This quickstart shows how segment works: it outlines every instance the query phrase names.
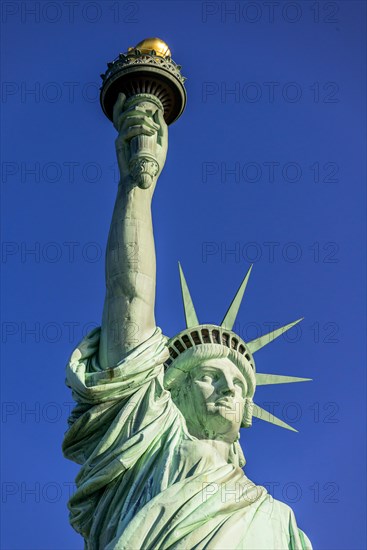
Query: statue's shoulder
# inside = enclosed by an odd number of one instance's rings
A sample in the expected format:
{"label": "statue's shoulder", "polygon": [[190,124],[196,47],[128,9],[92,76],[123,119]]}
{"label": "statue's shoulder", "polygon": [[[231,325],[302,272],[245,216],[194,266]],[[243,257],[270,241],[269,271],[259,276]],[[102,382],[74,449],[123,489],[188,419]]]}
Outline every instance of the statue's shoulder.
{"label": "statue's shoulder", "polygon": [[280,522],[287,531],[288,529],[289,523],[294,517],[294,513],[291,507],[287,504],[281,501],[276,499],[271,495],[267,493],[265,501],[262,508],[269,515],[269,519]]}
{"label": "statue's shoulder", "polygon": [[[295,515],[293,510],[290,506],[283,502],[273,498],[272,496],[268,494],[266,500],[268,504],[269,515],[268,518],[273,525],[273,529],[277,531],[282,532],[288,537],[290,537],[289,542],[289,546],[290,550],[300,549],[305,550],[312,550],[312,545],[306,534],[298,527]],[[266,511],[266,504],[264,509],[263,507],[263,511]]]}

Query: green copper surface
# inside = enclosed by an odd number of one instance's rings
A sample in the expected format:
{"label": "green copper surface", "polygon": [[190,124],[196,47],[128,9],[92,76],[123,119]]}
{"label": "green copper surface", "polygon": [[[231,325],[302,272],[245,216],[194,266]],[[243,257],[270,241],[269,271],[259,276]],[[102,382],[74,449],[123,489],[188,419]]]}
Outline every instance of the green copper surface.
{"label": "green copper surface", "polygon": [[301,382],[312,381],[312,379],[306,378],[302,378],[289,376],[279,375],[266,374],[256,373],[256,386],[265,385],[279,384],[292,383]]}
{"label": "green copper surface", "polygon": [[183,271],[180,262],[179,264],[179,270],[181,287],[185,318],[186,323],[186,327],[191,327],[199,325],[199,323],[193,303]]}
{"label": "green copper surface", "polygon": [[255,404],[254,405],[253,412],[253,416],[254,416],[260,419],[291,431],[297,432],[297,430],[291,426],[275,416],[269,412]]}
{"label": "green copper surface", "polygon": [[[115,144],[120,176],[106,249],[106,292],[101,326],[89,333],[73,352],[67,366],[66,379],[76,403],[63,444],[64,455],[80,465],[75,491],[69,501],[70,523],[85,540],[84,550],[233,550],[311,550],[311,542],[298,527],[292,510],[285,504],[271,497],[265,488],[252,482],[243,471],[246,462],[241,445],[241,427],[250,428],[253,416],[291,431],[295,429],[253,402],[256,386],[306,381],[302,378],[256,373],[252,354],[296,324],[292,323],[247,343],[231,331],[252,269],[246,275],[223,320],[222,325],[200,325],[181,266],[179,270],[187,329],[170,339],[163,335],[155,320],[156,260],[151,205],[156,183],[164,167],[168,144],[168,124],[182,112],[185,100],[179,66],[171,62],[166,46],[150,38],[111,64],[104,78],[101,101],[118,134]],[[145,66],[144,86],[141,90],[141,66]],[[262,452],[273,452],[265,439]],[[167,88],[153,87],[164,81]],[[176,89],[181,95],[174,103]]]}
{"label": "green copper surface", "polygon": [[252,353],[254,353],[274,340],[303,320],[302,318],[296,321],[282,327],[264,335],[247,343],[248,346]]}
{"label": "green copper surface", "polygon": [[252,270],[252,265],[248,271],[237,292],[221,324],[222,327],[226,329],[231,330],[233,326],[238,313],[239,308],[241,304],[244,293]]}

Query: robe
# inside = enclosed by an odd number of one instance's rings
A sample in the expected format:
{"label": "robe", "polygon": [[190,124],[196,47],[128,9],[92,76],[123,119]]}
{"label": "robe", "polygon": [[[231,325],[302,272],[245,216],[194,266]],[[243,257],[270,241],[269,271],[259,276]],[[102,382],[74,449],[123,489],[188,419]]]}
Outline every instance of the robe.
{"label": "robe", "polygon": [[86,550],[192,550],[216,549],[221,550],[312,550],[309,538],[298,528],[291,508],[270,496],[264,487],[254,485],[235,462],[227,463],[208,442],[194,438],[188,432],[184,418],[172,400],[170,392],[163,388],[164,362],[167,358],[167,339],[158,327],[152,337],[137,347],[115,366],[104,371],[98,361],[100,327],[87,335],[73,352],[67,367],[66,381],[77,404],[69,419],[69,428],[64,438],[63,449],[64,455],[82,466],[76,480],[76,491],[69,500],[70,521],[75,530],[84,537]]}

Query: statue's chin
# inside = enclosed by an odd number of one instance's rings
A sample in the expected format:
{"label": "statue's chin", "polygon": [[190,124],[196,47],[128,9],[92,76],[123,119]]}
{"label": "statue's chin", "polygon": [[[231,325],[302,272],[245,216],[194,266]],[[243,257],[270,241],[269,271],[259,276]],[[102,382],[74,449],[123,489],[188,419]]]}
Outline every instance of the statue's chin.
{"label": "statue's chin", "polygon": [[212,404],[207,407],[208,417],[211,421],[218,423],[218,426],[224,423],[226,427],[233,426],[240,426],[242,418],[243,413],[243,409],[238,406],[226,403],[215,403],[217,404]]}
{"label": "statue's chin", "polygon": [[[234,412],[222,407],[220,407],[208,412],[208,414],[205,419],[205,422],[196,424],[190,423],[186,423],[190,434],[199,439],[206,439],[224,441],[228,443],[234,443],[237,439],[238,434],[240,427],[240,422],[234,421]],[[227,414],[232,412],[232,416]]]}

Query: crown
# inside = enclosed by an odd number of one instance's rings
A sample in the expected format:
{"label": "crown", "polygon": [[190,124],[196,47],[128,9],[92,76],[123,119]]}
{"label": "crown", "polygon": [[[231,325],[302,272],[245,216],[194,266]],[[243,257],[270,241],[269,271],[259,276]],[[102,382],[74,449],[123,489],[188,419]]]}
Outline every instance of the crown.
{"label": "crown", "polygon": [[[186,323],[186,329],[167,341],[169,357],[165,362],[165,387],[171,388],[182,374],[185,357],[197,350],[204,351],[214,347],[224,350],[226,355],[238,366],[246,378],[253,386],[253,394],[256,386],[310,381],[312,379],[280,375],[257,373],[253,354],[272,341],[277,338],[300,322],[302,318],[246,343],[243,339],[232,331],[233,326],[239,310],[251,272],[252,265],[249,269],[234,297],[220,325],[208,324],[200,324],[196,313],[182,268],[179,263],[180,280]],[[252,397],[250,405],[251,415],[276,425],[293,431],[297,430],[259,406],[252,402]],[[243,422],[242,427],[248,427],[252,424],[250,418]]]}
{"label": "crown", "polygon": [[157,37],[144,40],[124,53],[120,53],[112,62],[107,63],[107,71],[101,75],[102,81],[100,100],[103,111],[111,121],[113,117],[113,107],[120,92],[124,93],[127,98],[137,94],[147,93],[156,96],[161,101],[164,111],[164,118],[167,124],[174,122],[182,113],[186,104],[186,91],[184,87],[185,78],[181,73],[181,66],[175,63],[171,57],[171,53],[167,45]]}
{"label": "crown", "polygon": [[168,349],[170,356],[165,363],[167,369],[177,357],[186,350],[203,344],[222,345],[243,355],[248,361],[253,371],[255,372],[255,364],[251,353],[245,342],[233,332],[225,329],[221,326],[209,324],[190,327],[181,332],[168,342]]}

